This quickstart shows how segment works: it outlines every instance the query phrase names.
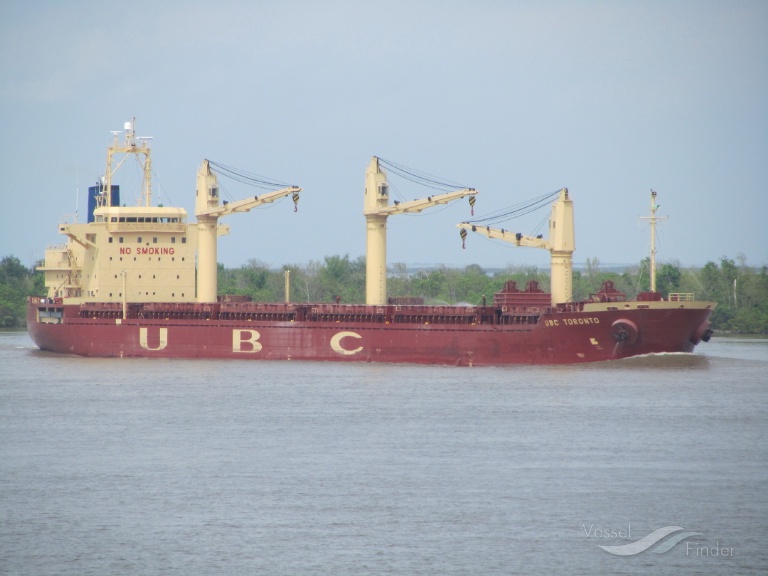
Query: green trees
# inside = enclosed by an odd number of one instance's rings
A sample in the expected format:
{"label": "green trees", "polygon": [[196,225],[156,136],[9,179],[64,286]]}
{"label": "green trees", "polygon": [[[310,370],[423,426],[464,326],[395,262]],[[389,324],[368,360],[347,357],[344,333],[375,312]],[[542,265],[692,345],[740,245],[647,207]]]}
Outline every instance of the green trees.
{"label": "green trees", "polygon": [[345,303],[355,303],[364,301],[366,272],[364,258],[360,257],[352,262],[347,254],[342,257],[334,256],[325,257],[324,264],[319,267],[317,282],[319,293],[331,300],[339,299]]}
{"label": "green trees", "polygon": [[664,294],[668,294],[672,292],[680,292],[680,285],[682,274],[678,264],[664,263],[657,272],[656,280],[657,284],[656,289]]}
{"label": "green trees", "polygon": [[220,263],[218,269],[218,294],[244,295],[249,296],[255,301],[283,301],[285,297],[285,287],[284,276],[286,271],[290,271],[291,298],[295,301],[329,302],[339,298],[343,303],[363,302],[365,295],[365,261],[362,257],[352,261],[348,255],[341,256],[335,255],[325,257],[323,262],[312,261],[305,266],[293,265],[286,265],[277,270],[271,269],[268,263],[252,259],[245,265],[235,269],[226,269]]}
{"label": "green trees", "polygon": [[26,297],[32,295],[41,296],[45,294],[43,274],[30,269],[23,265],[19,259],[13,256],[6,256],[0,262],[0,327],[7,328],[12,328],[24,326],[26,313]]}
{"label": "green trees", "polygon": [[759,270],[746,266],[746,257],[739,255],[740,265],[737,266],[735,261],[724,256],[720,260],[720,265],[710,261],[700,270],[699,279],[702,298],[717,301],[719,306],[712,315],[712,322],[718,329],[742,333],[768,333],[768,270],[765,265]]}
{"label": "green trees", "polygon": [[[631,268],[619,273],[615,271],[601,271],[599,259],[595,257],[586,259],[585,270],[573,270],[573,300],[578,301],[586,299],[592,294],[598,292],[603,283],[608,280],[613,282],[616,289],[624,293],[629,297],[634,297],[639,291],[648,290],[642,284],[643,271],[648,275],[648,264],[644,261],[639,268]],[[647,278],[645,284],[648,284]]]}

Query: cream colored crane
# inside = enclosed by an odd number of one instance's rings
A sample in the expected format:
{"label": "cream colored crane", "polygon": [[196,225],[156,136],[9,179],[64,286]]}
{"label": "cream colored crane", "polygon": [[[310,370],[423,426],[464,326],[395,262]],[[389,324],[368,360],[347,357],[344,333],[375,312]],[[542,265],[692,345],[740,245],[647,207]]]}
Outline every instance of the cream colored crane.
{"label": "cream colored crane", "polygon": [[374,156],[366,170],[364,212],[367,230],[366,239],[366,304],[371,305],[385,305],[387,301],[386,276],[386,232],[387,218],[391,215],[420,212],[424,209],[468,196],[477,194],[476,190],[469,188],[431,196],[427,198],[405,202],[397,202],[393,205],[389,206],[389,187],[387,183],[386,174],[379,165],[379,158]]}
{"label": "cream colored crane", "polygon": [[298,194],[302,191],[300,187],[293,186],[270,192],[250,198],[228,203],[220,203],[217,175],[212,171],[208,160],[204,160],[197,174],[196,211],[198,234],[198,272],[197,301],[203,303],[217,302],[217,236],[229,233],[228,226],[218,226],[218,217],[240,212],[246,212],[258,206],[272,202],[293,193],[294,202],[298,202]]}
{"label": "cream colored crane", "polygon": [[551,216],[549,222],[549,240],[538,237],[532,237],[502,229],[484,226],[467,222],[458,224],[457,227],[484,235],[490,238],[503,240],[518,246],[547,249],[551,255],[551,291],[553,304],[568,302],[572,300],[572,256],[575,249],[575,240],[573,202],[569,197],[568,190],[564,187],[559,193],[558,199],[552,206]]}

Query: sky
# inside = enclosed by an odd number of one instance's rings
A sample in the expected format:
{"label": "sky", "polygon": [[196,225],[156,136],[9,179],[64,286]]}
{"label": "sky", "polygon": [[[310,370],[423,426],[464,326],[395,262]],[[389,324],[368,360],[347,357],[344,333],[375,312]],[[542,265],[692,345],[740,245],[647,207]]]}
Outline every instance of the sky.
{"label": "sky", "polygon": [[[219,262],[237,268],[254,259],[275,268],[347,255],[352,259],[365,255],[364,174],[372,155],[477,189],[476,217],[567,187],[575,204],[576,264],[595,259],[602,265],[639,263],[648,254],[650,190],[659,194],[658,260],[687,267],[741,257],[754,267],[768,262],[768,1],[419,0],[391,1],[340,0],[166,1],[153,3],[5,0],[0,25],[0,154],[0,257],[13,254],[29,265],[43,257],[46,246],[65,242],[57,232],[59,221],[86,220],[87,190],[103,173],[110,133],[135,116],[138,136],[152,136],[154,202],[194,210],[195,174],[203,158],[304,188],[297,213],[290,199],[222,219],[232,232],[219,240]],[[388,221],[388,264],[548,268],[547,251],[517,247],[470,233],[463,250],[456,223],[472,219],[466,199],[413,215],[391,216]],[[504,224],[505,228],[526,234],[546,232],[547,209]],[[391,199],[412,200],[436,192],[390,175]],[[223,195],[233,200],[264,192],[222,178]],[[122,183],[121,200],[132,205],[139,195]]]}

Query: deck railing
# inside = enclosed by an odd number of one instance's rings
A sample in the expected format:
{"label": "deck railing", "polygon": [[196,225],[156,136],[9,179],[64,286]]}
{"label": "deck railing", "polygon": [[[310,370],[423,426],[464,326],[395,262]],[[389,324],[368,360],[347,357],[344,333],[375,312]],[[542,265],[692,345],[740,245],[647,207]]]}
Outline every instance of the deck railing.
{"label": "deck railing", "polygon": [[694,293],[669,293],[669,301],[695,301]]}

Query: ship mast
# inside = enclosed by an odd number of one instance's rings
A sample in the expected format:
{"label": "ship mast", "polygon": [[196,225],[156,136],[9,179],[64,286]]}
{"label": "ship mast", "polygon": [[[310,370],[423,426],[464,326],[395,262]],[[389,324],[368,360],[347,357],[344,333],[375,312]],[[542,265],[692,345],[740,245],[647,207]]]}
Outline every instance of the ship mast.
{"label": "ship mast", "polygon": [[[136,137],[135,132],[135,117],[124,124],[125,139],[121,145],[118,140],[119,131],[112,131],[114,139],[112,145],[107,147],[107,159],[105,175],[102,181],[102,190],[97,199],[97,207],[111,206],[112,179],[113,175],[123,164],[129,155],[144,156],[143,162],[139,159],[143,169],[143,177],[140,201],[139,205],[150,206],[151,198],[151,164],[150,149],[146,143],[152,137]],[[117,153],[126,155],[116,164],[114,158]],[[139,145],[136,141],[141,141]]]}
{"label": "ship mast", "polygon": [[427,208],[477,194],[473,188],[467,188],[408,202],[396,202],[393,206],[389,206],[389,188],[385,172],[380,168],[379,158],[374,156],[366,170],[365,187],[364,212],[366,222],[366,305],[387,305],[386,270],[386,229],[388,216],[399,214],[420,212]]}
{"label": "ship mast", "polygon": [[650,206],[651,210],[651,217],[640,217],[643,219],[648,219],[650,222],[650,239],[651,243],[650,250],[650,292],[656,292],[656,221],[660,219],[666,219],[666,217],[657,217],[656,212],[660,206],[656,202],[657,192],[651,190]]}

